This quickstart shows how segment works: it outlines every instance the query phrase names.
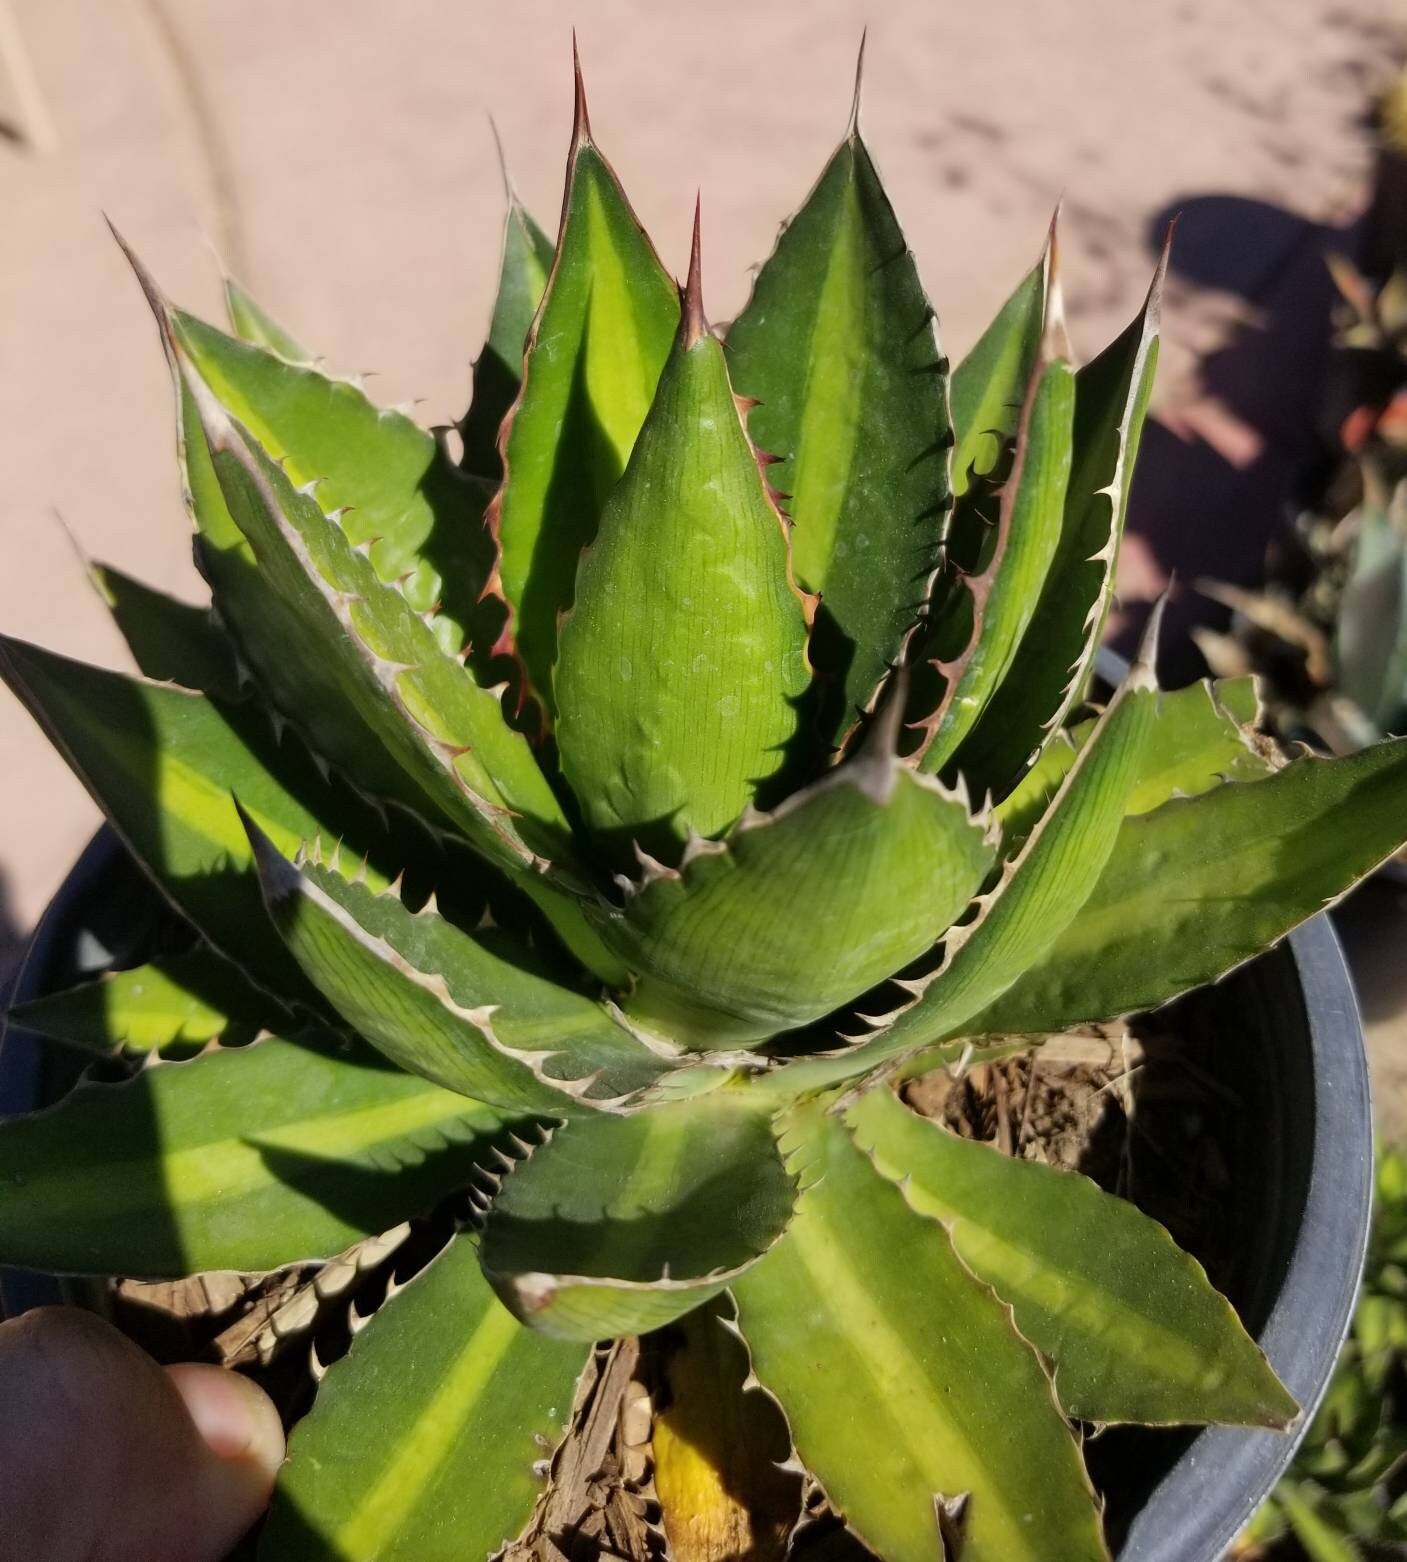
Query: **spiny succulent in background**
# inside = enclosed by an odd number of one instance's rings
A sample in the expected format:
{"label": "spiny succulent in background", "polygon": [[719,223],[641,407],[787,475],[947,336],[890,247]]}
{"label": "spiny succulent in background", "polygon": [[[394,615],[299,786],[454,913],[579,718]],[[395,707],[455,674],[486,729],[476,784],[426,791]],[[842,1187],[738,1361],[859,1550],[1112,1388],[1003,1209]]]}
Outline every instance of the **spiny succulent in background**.
{"label": "spiny succulent in background", "polygon": [[[1242,963],[1369,873],[1407,834],[1407,744],[1280,766],[1253,737],[1258,701],[1249,679],[1160,693],[1150,641],[1106,709],[1077,711],[1097,650],[1156,355],[1159,278],[1129,329],[1077,370],[1062,327],[1054,241],[955,370],[855,116],[724,339],[704,318],[697,219],[686,287],[672,283],[593,138],[579,81],[562,219],[553,256],[513,201],[492,343],[480,363],[460,461],[412,422],[324,373],[244,295],[232,294],[233,337],[171,306],[138,268],[176,381],[182,473],[211,608],[196,611],[105,570],[103,591],[146,676],[128,678],[10,640],[0,666],[190,929],[189,947],[24,1009],[31,1028],[159,1063],[0,1128],[0,1259],[51,1270],[164,1277],[215,1268],[254,1274],[326,1259],[450,1199],[458,1234],[355,1333],[299,1425],[260,1548],[264,1559],[486,1556],[514,1537],[545,1554],[561,1539],[559,1493],[592,1467],[603,1385],[622,1375],[597,1341],[677,1341],[654,1448],[664,1534],[680,1557],[721,1556],[740,1526],[779,1555],[815,1491],[882,1558],[1092,1562],[1109,1554],[1074,1422],[1292,1424],[1297,1406],[1199,1266],[1138,1210],[1079,1177],[961,1140],[906,1106],[903,1079],[994,1045],[1155,1006]],[[189,1062],[160,1061],[169,1046],[209,1044]]]}
{"label": "spiny succulent in background", "polygon": [[1234,1555],[1243,1562],[1287,1556],[1292,1539],[1313,1562],[1364,1562],[1402,1556],[1407,1544],[1407,1315],[1407,1156],[1398,1148],[1380,1154],[1376,1182],[1377,1203],[1363,1292],[1332,1382],[1289,1472],[1242,1537]]}
{"label": "spiny succulent in background", "polygon": [[[1196,631],[1199,645],[1213,671],[1227,677],[1255,669],[1268,675],[1270,721],[1284,737],[1313,739],[1342,754],[1407,728],[1407,252],[1393,256],[1394,269],[1375,282],[1338,254],[1328,262],[1341,299],[1321,410],[1324,440],[1337,459],[1320,498],[1296,517],[1292,535],[1272,544],[1265,588],[1257,593],[1216,581],[1200,582],[1201,590],[1233,611],[1230,632]],[[1382,154],[1400,159],[1407,144],[1405,74],[1383,101],[1380,116]],[[1378,226],[1389,243],[1394,221],[1379,215]]]}
{"label": "spiny succulent in background", "polygon": [[1346,261],[1337,257],[1331,266],[1343,297],[1343,319],[1336,340],[1334,386],[1348,402],[1334,414],[1332,435],[1343,454],[1319,505],[1298,516],[1292,539],[1277,546],[1266,589],[1257,593],[1209,580],[1200,589],[1233,610],[1231,633],[1196,630],[1198,644],[1214,672],[1229,677],[1256,668],[1269,676],[1271,722],[1287,737],[1313,736],[1336,752],[1347,753],[1407,726],[1407,266],[1376,290]]}

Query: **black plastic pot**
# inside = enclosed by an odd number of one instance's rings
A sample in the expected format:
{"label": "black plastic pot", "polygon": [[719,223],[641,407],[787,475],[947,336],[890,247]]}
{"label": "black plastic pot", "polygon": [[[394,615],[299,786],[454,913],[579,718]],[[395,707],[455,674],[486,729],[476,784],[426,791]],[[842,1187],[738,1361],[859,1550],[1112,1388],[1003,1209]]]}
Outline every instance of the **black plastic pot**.
{"label": "black plastic pot", "polygon": [[[1302,1430],[1323,1394],[1351,1317],[1366,1247],[1371,1198],[1372,1154],[1368,1074],[1354,990],[1332,926],[1320,915],[1276,949],[1194,998],[1179,1015],[1179,1026],[1217,1041],[1212,1069],[1243,1105],[1229,1158],[1239,1194],[1233,1217],[1237,1272],[1227,1288],[1241,1315],[1304,1410]],[[1222,1428],[1199,1431],[1112,1430],[1090,1446],[1095,1465],[1118,1470],[1107,1518],[1119,1562],[1216,1562],[1285,1469],[1296,1445],[1294,1436]],[[18,1000],[67,984],[117,954],[136,958],[159,913],[154,896],[110,832],[103,830],[84,852],[37,929],[15,983]],[[33,1109],[67,1086],[79,1064],[50,1073],[58,1049],[44,1048],[16,1026],[0,1036],[0,1113]],[[7,1312],[64,1296],[54,1280],[8,1273],[0,1297]]]}
{"label": "black plastic pot", "polygon": [[[0,985],[0,1117],[36,1109],[54,1101],[77,1080],[87,1061],[79,1052],[52,1046],[4,1018],[7,1006],[68,987],[109,966],[139,963],[164,912],[151,886],[110,829],[104,826],[88,843],[43,914],[8,985]],[[83,1299],[83,1284],[0,1267],[0,1317],[12,1316],[33,1306]]]}
{"label": "black plastic pot", "polygon": [[[1354,1308],[1366,1251],[1372,1192],[1372,1121],[1367,1064],[1354,989],[1336,936],[1326,916],[1319,916],[1199,1000],[1225,1044],[1221,1080],[1241,1098],[1245,1119],[1234,1161],[1244,1198],[1233,1217],[1243,1256],[1231,1299],[1302,1409],[1302,1435],[1328,1383]],[[1119,1562],[1216,1562],[1289,1464],[1299,1436],[1221,1428],[1183,1434],[1120,1432],[1119,1437],[1146,1444],[1150,1478],[1128,1522]]]}

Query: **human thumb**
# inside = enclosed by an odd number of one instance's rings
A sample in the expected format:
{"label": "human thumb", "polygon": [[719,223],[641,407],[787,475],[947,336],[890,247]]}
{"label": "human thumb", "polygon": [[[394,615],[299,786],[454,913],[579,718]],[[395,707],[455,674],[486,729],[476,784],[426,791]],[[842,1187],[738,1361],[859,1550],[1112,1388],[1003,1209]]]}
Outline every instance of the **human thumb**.
{"label": "human thumb", "polygon": [[6,1519],[0,1533],[1,1562],[219,1562],[266,1506],[285,1447],[278,1411],[259,1387],[234,1373],[210,1365],[183,1365],[164,1370],[104,1320],[75,1308],[42,1308],[0,1325],[0,1469],[4,1475]]}

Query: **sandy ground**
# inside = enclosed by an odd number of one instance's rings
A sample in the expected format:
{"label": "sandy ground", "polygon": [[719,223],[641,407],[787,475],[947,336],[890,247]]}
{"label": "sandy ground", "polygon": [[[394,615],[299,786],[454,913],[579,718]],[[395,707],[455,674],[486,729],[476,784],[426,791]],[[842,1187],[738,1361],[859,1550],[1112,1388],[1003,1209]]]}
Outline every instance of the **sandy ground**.
{"label": "sandy ground", "polygon": [[[745,299],[749,269],[816,175],[844,126],[859,30],[871,22],[865,123],[941,317],[947,349],[959,355],[1039,248],[1052,203],[1065,194],[1067,289],[1077,347],[1091,353],[1137,308],[1167,215],[1185,211],[1159,404],[1164,416],[1139,493],[1125,583],[1136,598],[1209,536],[1231,551],[1224,572],[1253,573],[1260,542],[1235,514],[1274,504],[1305,428],[1304,408],[1286,393],[1311,384],[1323,337],[1322,243],[1360,207],[1370,158],[1361,116],[1406,31],[1399,0],[999,0],[987,3],[714,0],[708,6],[637,0],[518,0],[513,6],[370,0],[0,0],[14,16],[29,70],[0,71],[0,421],[0,623],[7,631],[117,666],[124,657],[55,514],[90,553],[184,594],[195,595],[175,474],[167,376],[149,316],[99,217],[106,210],[176,299],[207,314],[219,307],[214,246],[268,305],[341,371],[375,370],[374,393],[390,404],[413,398],[427,422],[457,415],[490,303],[502,199],[487,115],[499,124],[520,189],[550,225],[557,209],[570,106],[569,26],[579,28],[595,129],[667,260],[682,268],[695,188],[703,189],[709,312],[723,320]],[[0,701],[0,927],[15,937],[36,916],[96,820],[86,796],[7,695]]]}

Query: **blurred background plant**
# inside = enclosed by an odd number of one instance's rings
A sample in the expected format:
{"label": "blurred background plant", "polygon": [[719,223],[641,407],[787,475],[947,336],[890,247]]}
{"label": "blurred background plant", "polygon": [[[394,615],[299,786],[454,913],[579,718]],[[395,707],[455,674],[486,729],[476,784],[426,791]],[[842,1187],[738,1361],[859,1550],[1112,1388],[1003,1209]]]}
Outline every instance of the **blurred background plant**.
{"label": "blurred background plant", "polygon": [[1303,481],[1311,497],[1299,510],[1289,535],[1271,540],[1264,587],[1258,591],[1216,580],[1199,580],[1199,590],[1233,612],[1229,633],[1198,626],[1192,634],[1214,672],[1259,671],[1268,677],[1268,719],[1282,738],[1307,740],[1345,754],[1407,726],[1407,218],[1402,213],[1403,168],[1407,166],[1407,73],[1401,74],[1378,108],[1379,188],[1361,267],[1339,252],[1326,257],[1340,299],[1319,416],[1328,459],[1309,462]]}
{"label": "blurred background plant", "polygon": [[1401,1147],[1379,1154],[1375,1223],[1362,1297],[1333,1380],[1290,1471],[1244,1533],[1234,1553],[1237,1562],[1287,1562],[1298,1556],[1313,1562],[1375,1562],[1407,1555],[1407,1151]]}

